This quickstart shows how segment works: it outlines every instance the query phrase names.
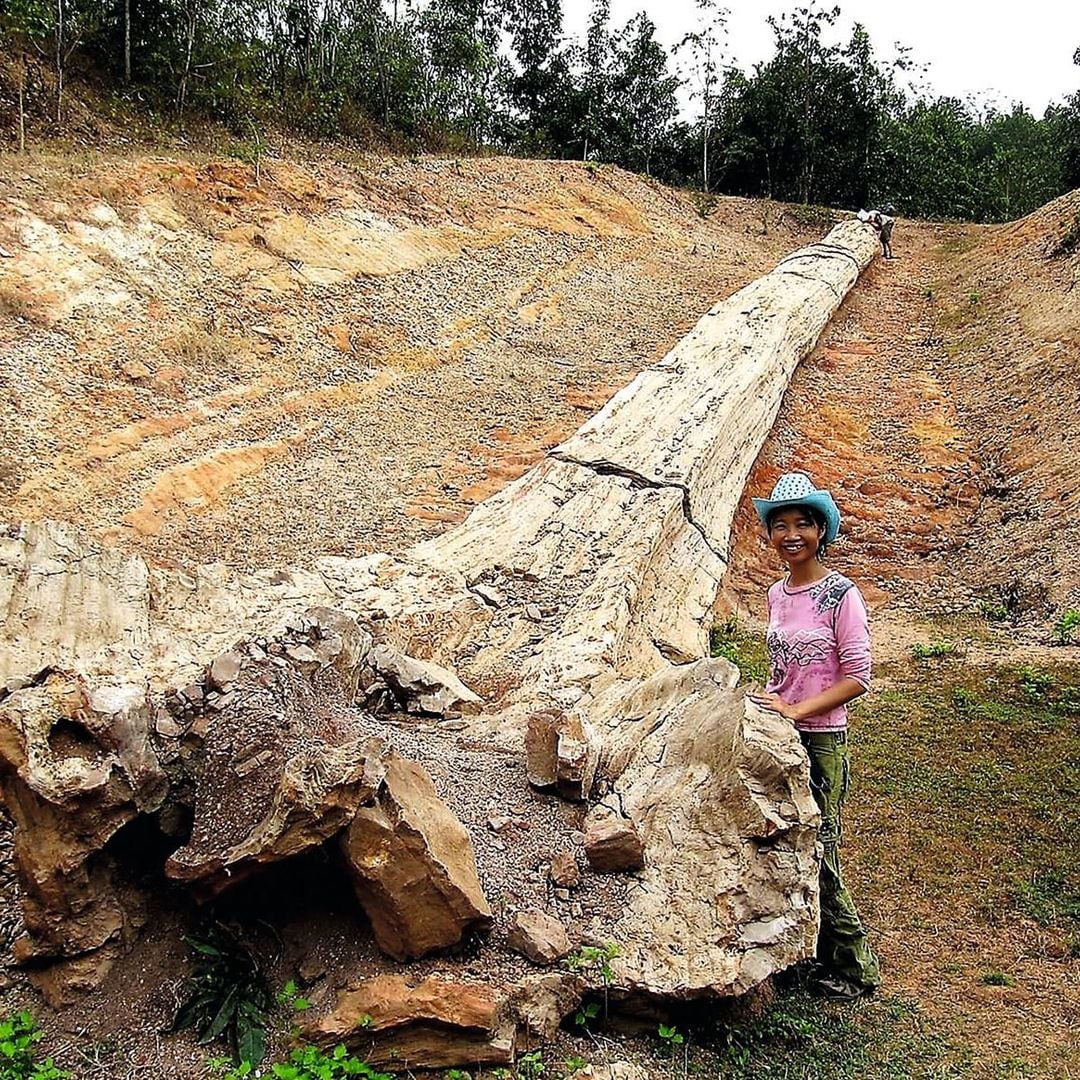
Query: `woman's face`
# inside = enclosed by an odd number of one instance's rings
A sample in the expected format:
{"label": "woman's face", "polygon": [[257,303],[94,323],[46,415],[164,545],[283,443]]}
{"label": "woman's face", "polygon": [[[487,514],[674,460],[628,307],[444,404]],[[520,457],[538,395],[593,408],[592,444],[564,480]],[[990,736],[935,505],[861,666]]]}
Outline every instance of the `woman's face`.
{"label": "woman's face", "polygon": [[783,561],[792,566],[808,562],[816,557],[824,532],[814,521],[808,510],[802,506],[778,511],[772,515],[768,532],[769,543],[778,553]]}

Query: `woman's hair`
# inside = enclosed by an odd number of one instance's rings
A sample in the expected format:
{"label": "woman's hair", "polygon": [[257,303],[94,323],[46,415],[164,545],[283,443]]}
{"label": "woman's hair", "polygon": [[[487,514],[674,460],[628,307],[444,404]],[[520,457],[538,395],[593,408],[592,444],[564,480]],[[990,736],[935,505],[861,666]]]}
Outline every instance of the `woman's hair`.
{"label": "woman's hair", "polygon": [[819,560],[823,560],[827,553],[828,545],[824,537],[827,531],[827,522],[823,513],[815,507],[804,504],[797,504],[793,506],[778,507],[772,510],[768,516],[767,529],[771,532],[774,516],[783,510],[792,509],[803,510],[815,524],[821,534],[816,556]]}

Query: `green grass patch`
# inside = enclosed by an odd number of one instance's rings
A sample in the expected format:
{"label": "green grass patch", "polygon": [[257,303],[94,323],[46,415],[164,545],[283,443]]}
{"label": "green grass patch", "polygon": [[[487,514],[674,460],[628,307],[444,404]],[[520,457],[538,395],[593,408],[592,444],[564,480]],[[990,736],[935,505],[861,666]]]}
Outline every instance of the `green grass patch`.
{"label": "green grass patch", "polygon": [[719,1056],[719,1068],[712,1074],[722,1078],[766,1077],[775,1080],[897,1080],[920,1077],[955,1078],[969,1076],[970,1049],[950,1039],[922,1018],[917,1007],[904,997],[892,996],[851,1006],[828,1006],[798,990],[782,995],[765,1016],[751,1023],[721,1028],[709,1039]]}
{"label": "green grass patch", "polygon": [[940,911],[954,899],[991,925],[1010,911],[1071,935],[1080,934],[1080,849],[1074,839],[1075,811],[1080,792],[1080,666],[974,668],[954,664],[930,669],[920,664],[888,668],[891,686],[860,706],[854,750],[855,804],[852,811],[866,837],[867,862],[887,859],[913,877],[930,905]]}
{"label": "green grass patch", "polygon": [[721,624],[713,625],[710,636],[710,654],[714,657],[723,657],[736,665],[741,672],[740,684],[749,681],[765,684],[769,674],[769,660],[763,633],[752,631],[742,625],[733,617]]}
{"label": "green grass patch", "polygon": [[912,656],[917,660],[947,658],[958,654],[958,646],[951,640],[940,640],[927,643],[914,643],[911,647]]}

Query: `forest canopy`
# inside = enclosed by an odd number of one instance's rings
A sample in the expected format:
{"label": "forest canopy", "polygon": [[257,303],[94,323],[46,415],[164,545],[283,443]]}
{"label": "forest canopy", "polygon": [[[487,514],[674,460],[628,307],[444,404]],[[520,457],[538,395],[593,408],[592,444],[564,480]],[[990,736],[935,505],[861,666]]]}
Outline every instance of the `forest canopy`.
{"label": "forest canopy", "polygon": [[0,0],[0,35],[10,57],[0,88],[4,113],[47,131],[63,130],[65,92],[72,81],[89,84],[121,104],[176,123],[210,119],[229,125],[239,137],[261,139],[268,126],[320,138],[454,152],[492,152],[606,162],[705,191],[847,207],[892,203],[903,215],[985,221],[1014,219],[1080,183],[1080,67],[1077,92],[1037,117],[1020,104],[1005,112],[910,87],[915,61],[906,49],[885,58],[858,23],[846,41],[836,29],[840,8],[809,5],[767,18],[773,37],[772,57],[745,70],[728,50],[724,10],[713,0],[698,0],[698,21],[672,50],[663,46],[645,12],[621,26],[612,25],[609,0],[594,0],[583,42],[566,37],[559,0]]}

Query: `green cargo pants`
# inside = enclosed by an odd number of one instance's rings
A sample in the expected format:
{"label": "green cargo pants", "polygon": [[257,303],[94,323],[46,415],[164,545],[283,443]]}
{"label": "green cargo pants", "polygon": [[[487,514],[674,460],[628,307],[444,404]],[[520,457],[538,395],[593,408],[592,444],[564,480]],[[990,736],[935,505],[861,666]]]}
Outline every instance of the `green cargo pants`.
{"label": "green cargo pants", "polygon": [[879,966],[852,898],[842,879],[839,852],[842,835],[841,811],[849,786],[849,764],[846,732],[799,732],[810,759],[810,785],[821,814],[819,838],[825,849],[820,870],[821,925],[817,948],[817,959],[830,975],[838,976],[859,987],[878,987],[881,981]]}

